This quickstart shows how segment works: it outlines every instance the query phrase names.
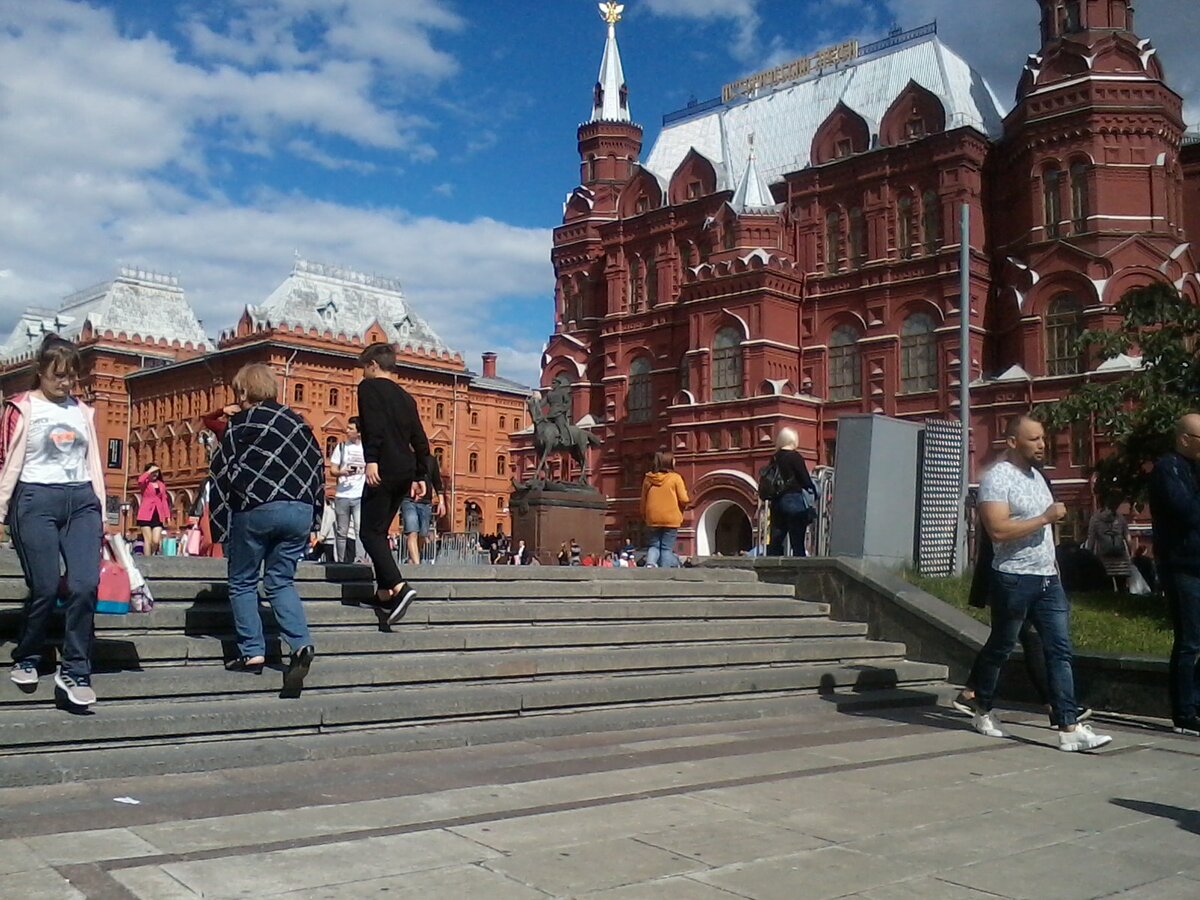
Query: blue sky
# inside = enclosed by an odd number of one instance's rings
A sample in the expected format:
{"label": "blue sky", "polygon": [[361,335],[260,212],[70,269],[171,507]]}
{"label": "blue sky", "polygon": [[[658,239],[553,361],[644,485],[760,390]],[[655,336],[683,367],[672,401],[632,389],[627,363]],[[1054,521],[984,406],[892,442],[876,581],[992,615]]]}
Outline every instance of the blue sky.
{"label": "blue sky", "polygon": [[[498,350],[502,375],[536,381],[541,348],[552,325],[550,229],[560,221],[562,199],[578,180],[575,129],[588,114],[606,29],[592,0],[499,0],[157,0],[0,0],[0,328],[6,329],[27,305],[51,306],[72,290],[110,277],[121,263],[177,273],[212,334],[233,324],[244,306],[262,301],[289,271],[294,254],[400,278],[413,305],[476,370],[481,350]],[[844,39],[882,37],[893,23],[908,29],[937,18],[943,39],[981,70],[1007,103],[1026,54],[1036,49],[1037,6],[1030,0],[630,0],[618,33],[635,119],[645,126],[648,151],[664,112],[717,95],[723,83]],[[1160,46],[1172,84],[1188,98],[1189,121],[1199,121],[1200,73],[1180,24],[1193,0],[1140,0],[1138,30]]]}

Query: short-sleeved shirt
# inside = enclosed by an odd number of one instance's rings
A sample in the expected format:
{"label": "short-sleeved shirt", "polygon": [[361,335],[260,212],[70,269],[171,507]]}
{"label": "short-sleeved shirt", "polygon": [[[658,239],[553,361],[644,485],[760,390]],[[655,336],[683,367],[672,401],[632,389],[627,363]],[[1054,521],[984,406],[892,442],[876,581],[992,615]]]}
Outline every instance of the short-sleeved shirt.
{"label": "short-sleeved shirt", "polygon": [[351,470],[353,474],[338,475],[335,495],[337,499],[358,499],[362,497],[366,481],[365,471],[366,463],[361,442],[348,443],[344,442],[337,445],[331,457],[331,463],[341,469]]}
{"label": "short-sleeved shirt", "polygon": [[30,419],[27,432],[25,461],[19,481],[28,484],[54,485],[87,483],[91,480],[88,465],[89,440],[82,406],[73,398],[57,403],[30,396]]}
{"label": "short-sleeved shirt", "polygon": [[[979,502],[1003,502],[1008,504],[1011,518],[1015,520],[1030,520],[1041,516],[1054,501],[1045,477],[1036,469],[1023,470],[1005,459],[993,466],[982,478],[979,493]],[[1057,569],[1052,526],[1048,525],[1022,538],[1008,541],[993,541],[994,553],[993,569],[1008,574],[1048,576],[1057,575]]]}

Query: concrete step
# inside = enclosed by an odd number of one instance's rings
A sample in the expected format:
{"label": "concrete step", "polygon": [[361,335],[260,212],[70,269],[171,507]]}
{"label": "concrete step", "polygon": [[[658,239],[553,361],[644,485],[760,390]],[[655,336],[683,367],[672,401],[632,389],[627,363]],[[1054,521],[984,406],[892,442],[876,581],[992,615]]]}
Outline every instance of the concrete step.
{"label": "concrete step", "polygon": [[[521,679],[601,673],[625,674],[668,671],[674,669],[772,665],[819,661],[841,663],[901,659],[905,645],[850,637],[838,640],[815,638],[786,641],[711,642],[627,647],[582,648],[554,653],[524,650],[390,654],[369,662],[351,659],[319,657],[305,686],[311,692],[453,682]],[[228,672],[217,662],[96,674],[95,685],[107,705],[117,701],[150,698],[212,698],[223,695],[278,694],[283,666],[275,662],[260,676]],[[47,674],[31,694],[9,685],[0,688],[0,708],[45,704],[54,700],[53,679]]]}
{"label": "concrete step", "polygon": [[83,715],[65,715],[61,710],[17,708],[0,710],[0,754],[122,743],[164,743],[234,734],[288,733],[369,726],[395,726],[470,718],[525,715],[534,712],[569,712],[581,709],[629,704],[690,701],[766,693],[875,688],[890,689],[900,685],[921,685],[944,680],[946,667],[897,659],[875,664],[804,663],[762,667],[727,667],[622,676],[604,674],[480,684],[417,686],[350,692],[309,692],[297,699],[284,701],[257,696],[98,705]]}
{"label": "concrete step", "polygon": [[[216,740],[138,745],[133,753],[128,745],[112,744],[80,750],[60,749],[0,758],[0,788],[198,772],[220,771],[310,760],[337,759],[503,742],[532,741],[568,735],[624,732],[637,741],[637,729],[723,722],[733,732],[764,719],[793,720],[813,715],[815,705],[833,702],[841,708],[842,699],[862,696],[837,687],[832,692],[747,695],[732,697],[578,710],[569,715],[528,713],[524,715],[308,733],[240,736],[227,734]],[[921,697],[927,704],[930,693],[921,686],[884,692],[900,698]]]}
{"label": "concrete step", "polygon": [[[696,641],[727,642],[746,640],[783,640],[795,638],[865,636],[868,628],[860,623],[834,622],[824,618],[742,619],[699,621],[526,625],[413,625],[402,621],[391,633],[378,631],[374,614],[363,609],[362,629],[339,628],[312,632],[317,651],[325,656],[459,650],[497,650],[538,647],[559,650],[572,647],[647,644]],[[93,646],[96,664],[136,669],[148,663],[212,660],[233,656],[233,634],[225,624],[217,629],[181,635],[169,633],[125,634],[101,632]]]}
{"label": "concrete step", "polygon": [[[630,582],[460,582],[424,581],[417,584],[419,597],[424,600],[445,599],[513,600],[622,599],[644,600],[767,599],[791,599],[795,595],[791,586],[750,583],[657,582],[649,583]],[[152,582],[151,587],[156,601],[178,601],[228,600],[228,582],[167,579]],[[373,582],[363,581],[326,582],[322,581],[303,581],[300,586],[305,600],[326,599],[360,599],[372,597],[375,589]],[[29,593],[23,579],[0,579],[0,601],[22,603]]]}
{"label": "concrete step", "polygon": [[[404,624],[458,624],[521,623],[526,625],[575,622],[652,621],[707,621],[725,619],[819,617],[828,616],[828,605],[789,600],[692,601],[694,600],[601,600],[565,601],[542,600],[534,601],[518,600],[502,603],[421,600],[413,604],[405,616]],[[188,633],[230,632],[233,626],[228,604],[220,601],[175,601],[159,603],[152,613],[121,616],[97,615],[96,630],[103,637],[169,632]],[[355,605],[305,599],[305,610],[310,627],[361,627],[365,621],[373,621],[369,611]],[[20,608],[0,608],[0,640],[15,640],[20,626]],[[265,605],[262,612],[268,627],[273,627],[274,616]]]}

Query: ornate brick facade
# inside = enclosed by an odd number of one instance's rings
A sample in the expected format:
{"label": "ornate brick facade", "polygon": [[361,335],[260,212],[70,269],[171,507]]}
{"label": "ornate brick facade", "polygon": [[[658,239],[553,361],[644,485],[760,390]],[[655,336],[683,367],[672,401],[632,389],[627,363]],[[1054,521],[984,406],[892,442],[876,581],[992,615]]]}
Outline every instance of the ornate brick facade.
{"label": "ornate brick facade", "polygon": [[[95,405],[103,456],[107,458],[108,516],[110,527],[131,525],[136,506],[136,478],[148,462],[157,462],[171,491],[174,527],[184,520],[208,471],[200,416],[232,401],[231,380],[244,364],[262,361],[277,370],[283,400],[304,415],[327,452],[344,437],[348,418],[355,414],[359,351],[371,342],[391,340],[398,345],[401,382],[415,397],[434,452],[442,461],[447,483],[452,530],[508,528],[507,498],[511,487],[509,433],[525,427],[527,388],[497,375],[495,353],[483,354],[482,373],[469,372],[461,356],[447,348],[405,302],[395,282],[299,261],[292,274],[264,305],[247,309],[237,324],[212,345],[179,340],[179,333],[193,327],[203,335],[175,280],[143,272],[123,271],[114,281],[91,290],[89,303],[70,300],[57,313],[30,311],[9,340],[0,372],[0,388],[6,395],[32,384],[31,352],[51,329],[78,341],[86,366],[80,396]],[[155,302],[157,313],[144,313],[140,326],[119,318],[138,299]],[[169,304],[174,317],[162,314]]]}
{"label": "ornate brick facade", "polygon": [[[630,117],[611,27],[597,90],[621,90],[623,114],[606,119],[599,107],[578,131],[582,183],[569,194],[551,252],[557,276],[556,327],[543,360],[543,385],[565,380],[573,386],[576,418],[602,431],[598,486],[610,497],[609,541],[639,530],[638,485],[653,451],[670,446],[696,501],[681,537],[686,552],[734,552],[745,547],[756,505],[755,473],[767,462],[778,427],[797,427],[809,465],[832,465],[838,415],[869,412],[914,419],[958,415],[960,208],[969,207],[973,466],[991,459],[1009,416],[1060,395],[1083,377],[1118,377],[1137,360],[1081,360],[1069,345],[1083,328],[1114,326],[1113,303],[1130,288],[1166,280],[1200,303],[1195,257],[1186,236],[1200,236],[1200,153],[1185,142],[1181,98],[1170,89],[1151,43],[1136,36],[1129,0],[1042,0],[1042,41],[1020,78],[1016,106],[1005,116],[987,84],[926,27],[869,45],[849,44],[727,87],[724,97],[665,116],[662,134],[643,163],[640,129]],[[1058,437],[1051,477],[1077,510],[1089,507],[1085,468],[1098,449],[1086,426]]]}

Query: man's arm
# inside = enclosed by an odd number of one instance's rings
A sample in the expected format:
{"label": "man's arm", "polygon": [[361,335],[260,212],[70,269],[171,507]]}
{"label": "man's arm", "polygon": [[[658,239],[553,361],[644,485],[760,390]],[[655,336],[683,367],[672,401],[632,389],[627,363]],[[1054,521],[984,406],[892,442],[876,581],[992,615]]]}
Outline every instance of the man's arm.
{"label": "man's arm", "polygon": [[1038,532],[1047,525],[1053,525],[1066,517],[1066,508],[1064,504],[1055,502],[1040,515],[1032,519],[1020,520],[1012,518],[1009,504],[1005,501],[985,501],[980,503],[980,517],[985,529],[992,540],[998,542],[1018,540]]}

